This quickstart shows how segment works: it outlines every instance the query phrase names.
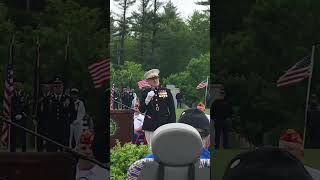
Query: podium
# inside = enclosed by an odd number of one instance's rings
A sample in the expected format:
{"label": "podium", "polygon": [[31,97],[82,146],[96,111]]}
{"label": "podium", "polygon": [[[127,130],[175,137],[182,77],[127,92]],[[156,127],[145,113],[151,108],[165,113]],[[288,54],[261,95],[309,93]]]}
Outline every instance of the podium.
{"label": "podium", "polygon": [[121,144],[132,142],[133,138],[133,133],[134,135],[133,128],[133,113],[135,112],[128,110],[110,110],[110,144],[111,148],[115,146],[116,144],[116,140],[119,140]]}
{"label": "podium", "polygon": [[0,152],[0,180],[58,180],[74,180],[75,175],[74,174],[73,160],[71,155],[66,153],[31,152]]}

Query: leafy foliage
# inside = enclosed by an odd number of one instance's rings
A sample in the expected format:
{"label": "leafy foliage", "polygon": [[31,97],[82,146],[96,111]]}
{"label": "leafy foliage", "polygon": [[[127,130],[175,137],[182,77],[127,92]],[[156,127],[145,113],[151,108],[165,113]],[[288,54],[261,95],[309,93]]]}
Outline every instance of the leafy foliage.
{"label": "leafy foliage", "polygon": [[[0,21],[0,30],[2,35],[0,39],[1,72],[3,72],[8,59],[8,48],[11,37],[14,32],[15,36],[15,51],[14,74],[15,78],[24,80],[29,94],[32,90],[33,67],[36,57],[36,41],[38,37],[41,45],[40,55],[41,81],[52,81],[55,75],[62,75],[65,67],[65,47],[68,34],[70,35],[70,66],[71,74],[69,77],[72,83],[71,86],[79,88],[81,97],[86,100],[86,106],[90,114],[100,114],[97,110],[100,105],[98,102],[101,91],[93,89],[92,81],[89,75],[87,67],[90,64],[108,55],[107,38],[107,29],[101,19],[103,12],[100,7],[90,7],[83,6],[72,0],[62,1],[64,0],[50,0],[45,3],[44,8],[38,12],[32,12],[32,20],[24,23],[23,25],[11,23],[8,19],[7,8],[1,6]],[[0,74],[2,84],[5,72]]]}
{"label": "leafy foliage", "polygon": [[116,145],[116,146],[111,149],[111,154],[110,158],[111,162],[111,180],[116,180],[125,179],[126,177],[127,171],[131,164],[132,164],[136,161],[143,158],[150,153],[150,151],[146,145],[137,145],[129,143],[123,145],[123,147],[118,141]]}
{"label": "leafy foliage", "polygon": [[164,84],[175,84],[182,92],[184,95],[186,105],[187,104],[190,106],[195,106],[195,104],[200,102],[204,102],[205,90],[205,89],[200,90],[196,90],[196,86],[202,81],[206,80],[206,79],[209,74],[210,57],[209,53],[205,54],[200,56],[201,57],[191,59],[188,65],[187,66],[185,71],[174,74],[170,76],[166,79],[164,80]]}
{"label": "leafy foliage", "polygon": [[[226,87],[228,95],[234,106],[236,119],[234,123],[235,130],[249,139],[256,145],[263,144],[263,136],[268,133],[271,133],[273,137],[269,143],[276,144],[279,133],[284,129],[291,128],[295,128],[303,132],[305,99],[307,83],[306,81],[302,83],[288,87],[276,88],[276,82],[278,78],[284,71],[294,64],[301,58],[305,56],[311,52],[311,45],[315,39],[318,39],[319,33],[314,32],[320,27],[319,12],[315,9],[320,7],[320,3],[315,0],[309,0],[306,2],[282,0],[274,0],[266,1],[262,0],[256,1],[246,0],[240,9],[236,6],[218,4],[217,10],[222,12],[217,12],[217,22],[214,30],[215,34],[214,58],[211,73],[215,77],[215,82],[223,82]],[[316,85],[318,81],[317,74],[313,80],[313,88],[317,88]],[[221,19],[225,19],[225,24],[221,24]],[[315,68],[315,75],[319,72],[318,68]],[[235,17],[235,20],[228,19],[228,17]],[[320,64],[316,63],[315,67]]]}

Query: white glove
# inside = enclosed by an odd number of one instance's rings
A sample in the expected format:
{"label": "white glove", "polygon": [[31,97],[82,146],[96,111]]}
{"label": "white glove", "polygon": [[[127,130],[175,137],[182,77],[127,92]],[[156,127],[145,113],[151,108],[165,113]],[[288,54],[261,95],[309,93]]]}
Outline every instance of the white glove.
{"label": "white glove", "polygon": [[18,114],[15,116],[16,121],[17,120],[18,120],[22,119],[22,115]]}
{"label": "white glove", "polygon": [[155,94],[154,91],[150,91],[147,95],[146,100],[145,98],[145,103],[147,106]]}

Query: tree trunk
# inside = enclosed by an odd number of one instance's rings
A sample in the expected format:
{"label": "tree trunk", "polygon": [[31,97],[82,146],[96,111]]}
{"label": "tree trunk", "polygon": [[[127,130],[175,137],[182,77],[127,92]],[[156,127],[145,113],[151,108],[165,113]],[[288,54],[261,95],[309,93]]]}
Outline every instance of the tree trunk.
{"label": "tree trunk", "polygon": [[156,25],[157,26],[156,18],[157,14],[156,15],[157,11],[157,0],[154,0],[154,4],[153,19],[153,28],[152,35],[151,50],[151,62],[154,62],[154,56],[155,42],[155,38],[157,29]]}
{"label": "tree trunk", "polygon": [[123,13],[123,22],[122,27],[120,47],[120,60],[118,61],[118,65],[124,64],[124,45],[125,47],[124,43],[125,39],[126,27],[126,18],[127,4],[127,0],[124,0]]}

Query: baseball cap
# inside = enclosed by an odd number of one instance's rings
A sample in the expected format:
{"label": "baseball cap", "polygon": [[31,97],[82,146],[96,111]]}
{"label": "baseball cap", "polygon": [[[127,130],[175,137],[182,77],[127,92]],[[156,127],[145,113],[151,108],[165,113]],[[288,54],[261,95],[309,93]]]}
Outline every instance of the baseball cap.
{"label": "baseball cap", "polygon": [[189,125],[192,126],[198,130],[201,136],[201,137],[205,137],[209,135],[210,131],[210,123],[208,120],[207,116],[201,110],[194,108],[190,109],[188,109],[182,112],[181,114],[178,122],[180,123],[184,123]]}
{"label": "baseball cap", "polygon": [[237,180],[241,179],[252,180],[307,180],[312,180],[312,178],[305,168],[301,161],[289,153],[285,151],[278,148],[268,147],[263,147],[255,150],[239,154],[235,158],[231,160],[227,167],[224,175],[222,180]]}

